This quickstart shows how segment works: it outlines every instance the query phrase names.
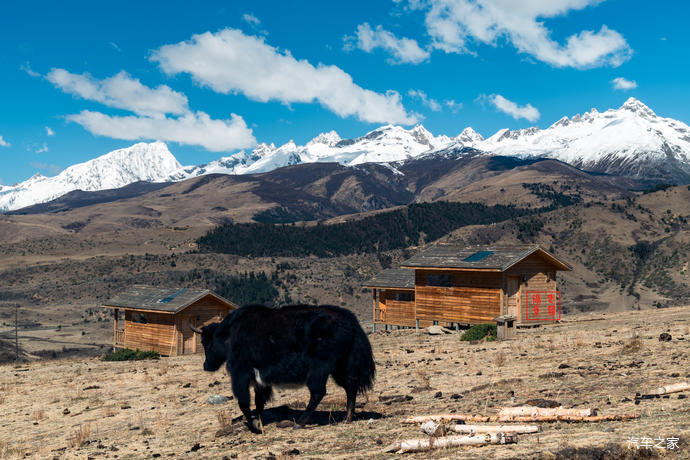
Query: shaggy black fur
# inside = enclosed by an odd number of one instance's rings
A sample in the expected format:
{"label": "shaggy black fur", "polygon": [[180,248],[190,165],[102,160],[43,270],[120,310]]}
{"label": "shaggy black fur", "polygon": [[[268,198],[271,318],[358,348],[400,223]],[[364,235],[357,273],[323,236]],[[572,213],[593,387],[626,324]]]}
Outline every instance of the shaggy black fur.
{"label": "shaggy black fur", "polygon": [[[206,355],[204,371],[217,371],[225,362],[232,381],[233,392],[252,432],[260,432],[262,413],[266,402],[270,399],[273,386],[306,385],[310,391],[310,399],[305,411],[297,422],[299,426],[304,426],[326,392],[326,385],[329,375],[347,392],[347,421],[351,421],[354,414],[356,394],[364,392],[372,387],[375,375],[375,365],[369,341],[356,318],[350,311],[336,306],[289,305],[278,308],[271,308],[261,305],[247,305],[231,313],[220,323],[215,323],[202,328],[202,340]],[[250,411],[250,385],[254,387],[257,420],[252,419]]]}

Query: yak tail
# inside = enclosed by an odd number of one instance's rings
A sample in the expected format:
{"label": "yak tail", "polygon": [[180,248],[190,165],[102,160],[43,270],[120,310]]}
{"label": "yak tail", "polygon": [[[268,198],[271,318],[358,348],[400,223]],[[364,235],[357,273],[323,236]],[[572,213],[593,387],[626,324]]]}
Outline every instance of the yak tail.
{"label": "yak tail", "polygon": [[366,334],[358,323],[356,325],[352,346],[347,364],[347,372],[348,380],[356,386],[358,393],[362,394],[371,389],[373,386],[375,375],[375,365],[371,346]]}

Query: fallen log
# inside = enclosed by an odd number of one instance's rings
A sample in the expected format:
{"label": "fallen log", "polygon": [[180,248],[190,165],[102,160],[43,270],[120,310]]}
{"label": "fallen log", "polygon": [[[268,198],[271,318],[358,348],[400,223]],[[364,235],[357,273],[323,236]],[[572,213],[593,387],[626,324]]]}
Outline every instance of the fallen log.
{"label": "fallen log", "polygon": [[487,433],[487,434],[471,436],[458,436],[432,437],[424,439],[411,439],[394,442],[383,451],[387,453],[393,452],[398,453],[426,451],[432,449],[467,446],[481,446],[491,444],[511,444],[517,442],[517,435],[513,433]]}
{"label": "fallen log", "polygon": [[495,433],[514,433],[518,434],[535,433],[539,431],[539,427],[535,425],[466,425],[460,424],[446,425],[432,421],[428,421],[421,425],[422,431],[431,436],[435,436],[444,435],[448,432],[453,432],[472,435],[478,434]]}
{"label": "fallen log", "polygon": [[579,422],[623,421],[638,418],[640,415],[632,414],[623,414],[601,415],[590,416],[574,415],[550,415],[528,416],[487,416],[468,414],[443,414],[441,415],[411,416],[404,420],[403,423],[410,424],[422,423],[427,421],[440,422],[452,422],[456,421],[469,422],[499,422],[503,423],[510,422],[522,423],[531,422],[554,422],[558,421]]}
{"label": "fallen log", "polygon": [[584,409],[567,409],[562,407],[552,408],[543,408],[531,406],[521,406],[517,407],[508,407],[500,408],[498,415],[500,417],[520,417],[563,416],[579,416],[584,417],[592,415],[592,410],[588,408]]}
{"label": "fallen log", "polygon": [[427,421],[442,422],[451,422],[455,421],[470,422],[486,422],[491,421],[489,416],[485,416],[468,414],[442,414],[438,415],[411,416],[404,420],[403,423],[410,424],[422,423]]}
{"label": "fallen log", "polygon": [[639,418],[639,415],[633,414],[612,414],[610,415],[582,416],[572,415],[533,416],[525,416],[497,417],[496,420],[492,420],[490,421],[505,422],[554,422],[558,421],[577,422],[590,422],[613,421],[622,421]]}
{"label": "fallen log", "polygon": [[653,394],[658,395],[662,395],[666,394],[679,392],[686,391],[690,390],[690,382],[682,382],[674,384],[664,386],[657,388]]}

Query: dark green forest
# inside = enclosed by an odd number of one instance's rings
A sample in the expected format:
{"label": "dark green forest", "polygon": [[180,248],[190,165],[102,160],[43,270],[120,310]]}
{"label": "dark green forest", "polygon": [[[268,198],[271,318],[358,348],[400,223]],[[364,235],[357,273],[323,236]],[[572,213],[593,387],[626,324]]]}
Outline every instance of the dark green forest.
{"label": "dark green forest", "polygon": [[305,226],[291,224],[277,225],[258,223],[230,223],[216,227],[197,240],[201,252],[234,254],[251,257],[277,256],[284,257],[302,257],[311,255],[326,257],[357,253],[373,253],[406,247],[435,240],[448,233],[463,226],[494,223],[537,212],[532,210],[503,205],[489,206],[479,203],[432,202],[408,205],[404,208],[378,214],[361,219],[338,224]]}
{"label": "dark green forest", "polygon": [[263,272],[256,273],[252,272],[236,275],[230,275],[210,269],[194,269],[180,275],[180,283],[194,283],[203,285],[229,300],[239,305],[244,305],[250,303],[270,304],[278,299],[279,293],[275,286],[276,272],[270,278]]}

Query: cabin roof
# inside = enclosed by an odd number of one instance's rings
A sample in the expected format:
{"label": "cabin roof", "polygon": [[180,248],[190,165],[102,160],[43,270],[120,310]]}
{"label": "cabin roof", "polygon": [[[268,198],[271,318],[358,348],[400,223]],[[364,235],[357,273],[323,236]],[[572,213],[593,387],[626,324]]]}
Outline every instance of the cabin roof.
{"label": "cabin roof", "polygon": [[505,271],[530,255],[536,253],[556,266],[558,270],[570,271],[572,267],[537,245],[499,245],[477,246],[461,246],[450,244],[438,244],[421,251],[400,265],[404,268],[437,268],[486,270]]}
{"label": "cabin roof", "polygon": [[385,269],[379,273],[373,278],[361,284],[366,287],[379,288],[391,288],[408,289],[413,290],[415,287],[415,276],[414,271],[405,269]]}
{"label": "cabin roof", "polygon": [[199,300],[209,295],[228,305],[233,308],[237,308],[237,305],[210,290],[179,288],[165,288],[142,285],[135,285],[118,294],[104,303],[104,307],[118,307],[127,309],[138,310],[156,311],[174,314],[179,312]]}

